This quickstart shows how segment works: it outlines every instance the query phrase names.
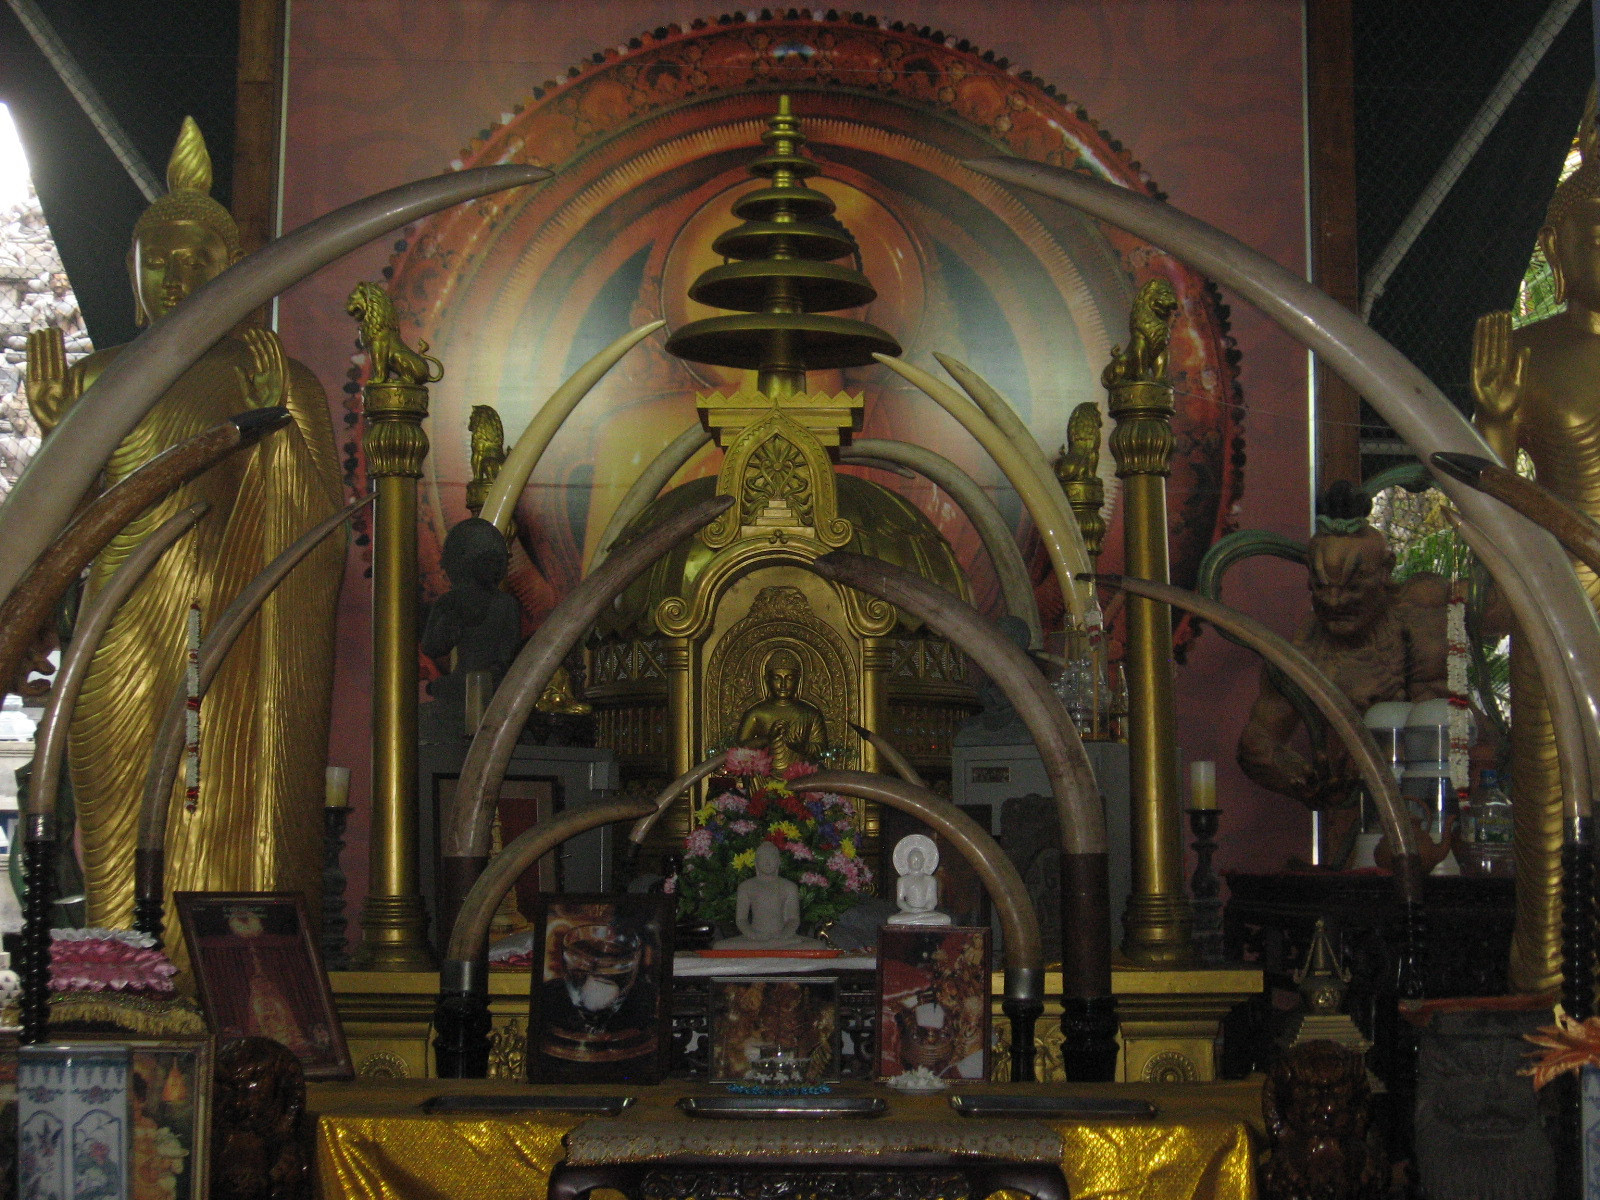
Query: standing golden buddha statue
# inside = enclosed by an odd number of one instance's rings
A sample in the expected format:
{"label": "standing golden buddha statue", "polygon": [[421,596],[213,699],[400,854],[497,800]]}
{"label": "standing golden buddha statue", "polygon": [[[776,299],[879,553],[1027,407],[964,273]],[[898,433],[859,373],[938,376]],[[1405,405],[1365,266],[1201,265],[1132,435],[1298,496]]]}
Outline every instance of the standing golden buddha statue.
{"label": "standing golden buddha statue", "polygon": [[[341,506],[342,487],[326,395],[308,368],[286,357],[276,334],[251,329],[226,336],[182,376],[120,445],[106,467],[105,483],[114,483],[157,454],[250,407],[284,405],[293,422],[246,452],[227,458],[147,511],[119,534],[92,564],[88,587],[99,588],[146,535],[183,507],[204,499],[210,510],[183,545],[163,557],[119,611],[93,660],[70,728],[69,753],[84,855],[90,925],[130,927],[140,796],[156,728],[181,675],[191,602],[208,624],[255,574],[300,534]],[[198,803],[186,806],[182,779],[175,789],[166,847],[169,890],[305,890],[314,896],[320,883],[320,842],[303,831],[320,827],[333,657],[334,614],[343,565],[343,544],[332,538],[310,554],[266,602],[257,620],[240,636],[203,702]],[[167,167],[168,192],[147,209],[135,226],[128,262],[139,325],[157,320],[241,257],[237,227],[226,209],[210,197],[211,163],[199,128],[187,118]],[[27,386],[30,408],[48,432],[121,350],[104,349],[67,368],[58,330],[30,335]]]}
{"label": "standing golden buddha statue", "polygon": [[[1597,150],[1594,94],[1592,90],[1578,136],[1582,165],[1557,188],[1537,240],[1553,271],[1558,301],[1565,301],[1566,311],[1513,330],[1511,312],[1491,313],[1479,319],[1475,332],[1472,369],[1476,426],[1501,461],[1514,468],[1519,449],[1529,454],[1540,484],[1600,519],[1600,155]],[[1560,854],[1562,843],[1562,800],[1553,727],[1532,654],[1518,637],[1511,652],[1512,786],[1517,865],[1517,908],[1511,960],[1511,985],[1518,991],[1541,992],[1560,986]],[[1583,564],[1574,564],[1591,601],[1600,600],[1600,582]]]}

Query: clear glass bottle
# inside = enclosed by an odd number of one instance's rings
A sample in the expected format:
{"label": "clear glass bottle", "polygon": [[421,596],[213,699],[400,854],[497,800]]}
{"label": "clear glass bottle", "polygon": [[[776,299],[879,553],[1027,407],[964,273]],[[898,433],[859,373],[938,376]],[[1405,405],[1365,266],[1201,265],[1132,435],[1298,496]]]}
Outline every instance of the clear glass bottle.
{"label": "clear glass bottle", "polygon": [[1498,771],[1487,769],[1481,773],[1479,787],[1472,800],[1474,842],[1482,846],[1511,846],[1513,838],[1512,802],[1501,786]]}

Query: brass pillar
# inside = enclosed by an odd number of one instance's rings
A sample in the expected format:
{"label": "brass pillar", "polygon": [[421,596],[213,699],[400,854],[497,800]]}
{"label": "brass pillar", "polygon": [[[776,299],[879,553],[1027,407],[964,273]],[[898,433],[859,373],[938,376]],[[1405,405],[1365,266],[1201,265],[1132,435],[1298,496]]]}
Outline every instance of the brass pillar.
{"label": "brass pillar", "polygon": [[[1169,966],[1192,962],[1192,911],[1184,892],[1176,747],[1171,615],[1169,606],[1131,595],[1127,599],[1126,675],[1128,679],[1133,887],[1123,917],[1123,953],[1135,964]],[[1134,305],[1128,354],[1115,356],[1104,377],[1114,428],[1109,440],[1119,477],[1124,481],[1125,575],[1170,583],[1165,482],[1172,452],[1173,389],[1165,378],[1166,313],[1160,311],[1161,294],[1147,285]]]}
{"label": "brass pillar", "polygon": [[372,810],[369,843],[370,878],[361,918],[363,937],[352,962],[356,970],[427,971],[436,967],[424,932],[426,917],[418,888],[416,811],[418,658],[417,607],[417,485],[429,444],[421,426],[428,413],[428,389],[423,383],[370,381],[364,389],[366,426],[364,446],[369,474],[376,488],[373,549],[373,697]]}

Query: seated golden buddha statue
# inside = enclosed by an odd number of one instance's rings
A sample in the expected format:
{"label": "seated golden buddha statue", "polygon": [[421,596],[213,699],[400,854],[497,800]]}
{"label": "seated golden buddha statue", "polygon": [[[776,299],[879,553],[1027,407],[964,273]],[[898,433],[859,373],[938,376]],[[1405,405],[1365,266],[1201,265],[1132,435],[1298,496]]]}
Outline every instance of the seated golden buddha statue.
{"label": "seated golden buddha statue", "polygon": [[[131,916],[138,809],[155,729],[181,677],[190,604],[198,604],[207,627],[251,578],[300,534],[341,506],[342,485],[326,396],[309,369],[287,357],[274,333],[252,329],[226,335],[181,377],[116,449],[106,468],[105,483],[115,483],[152,457],[248,408],[281,405],[291,410],[293,422],[176,490],[125,528],[91,565],[89,588],[99,588],[143,537],[182,508],[204,499],[211,507],[195,529],[159,562],[119,611],[92,662],[70,730],[70,768],[83,844],[90,925],[127,927]],[[318,890],[321,843],[302,832],[320,825],[329,713],[335,608],[343,569],[343,542],[335,537],[314,550],[267,602],[251,628],[241,635],[202,703],[199,796],[190,806],[179,783],[168,828],[167,887],[176,890]],[[146,210],[135,226],[128,262],[139,324],[158,320],[241,257],[237,226],[210,194],[211,162],[197,125],[186,119],[167,169],[168,191]],[[49,431],[121,350],[105,348],[67,368],[59,330],[30,334],[27,380],[29,407]]]}
{"label": "seated golden buddha statue", "polygon": [[[1595,99],[1592,89],[1579,133],[1580,167],[1557,188],[1537,240],[1553,272],[1557,298],[1567,309],[1513,331],[1511,312],[1490,313],[1478,320],[1473,347],[1472,376],[1477,428],[1505,465],[1515,466],[1519,450],[1528,453],[1540,484],[1600,519],[1600,143],[1596,136]],[[1560,851],[1562,843],[1562,800],[1551,720],[1532,656],[1520,638],[1514,638],[1511,658],[1512,734],[1512,797],[1518,865],[1516,922],[1511,957],[1511,984],[1515,991],[1536,992],[1554,988],[1560,979]],[[1600,584],[1587,566],[1573,564],[1592,602],[1600,597]]]}
{"label": "seated golden buddha statue", "polygon": [[820,709],[799,697],[803,682],[803,665],[796,651],[780,647],[768,655],[763,670],[765,696],[741,715],[736,740],[739,745],[768,749],[772,756],[772,771],[778,775],[798,760],[819,765],[829,749],[825,718]]}

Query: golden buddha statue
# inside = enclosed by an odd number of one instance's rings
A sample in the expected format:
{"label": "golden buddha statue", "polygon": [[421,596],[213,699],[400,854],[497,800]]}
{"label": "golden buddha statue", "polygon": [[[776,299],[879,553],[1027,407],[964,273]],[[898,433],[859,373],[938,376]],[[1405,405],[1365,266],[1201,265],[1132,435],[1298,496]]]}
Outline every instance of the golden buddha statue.
{"label": "golden buddha statue", "polygon": [[736,741],[741,745],[768,749],[772,757],[772,771],[778,774],[797,761],[819,764],[829,748],[825,719],[820,709],[799,697],[803,679],[803,665],[796,651],[780,647],[767,656],[762,672],[767,694],[741,716]]}
{"label": "golden buddha statue", "polygon": [[[119,446],[106,468],[106,483],[114,483],[160,452],[248,408],[283,404],[294,421],[248,451],[229,457],[140,516],[115,538],[91,566],[89,588],[99,588],[144,536],[182,508],[203,499],[211,509],[182,544],[162,558],[120,610],[93,660],[70,731],[69,756],[84,853],[90,925],[127,927],[131,917],[138,810],[155,728],[181,677],[190,604],[198,603],[204,623],[221,613],[239,589],[296,537],[341,506],[341,480],[326,395],[308,368],[286,357],[274,333],[252,329],[226,336],[183,375]],[[189,807],[180,780],[168,828],[167,887],[174,890],[319,890],[321,843],[303,832],[320,825],[333,655],[334,616],[344,559],[341,541],[329,538],[292,573],[237,642],[202,704],[199,801]],[[226,209],[210,197],[211,163],[198,127],[187,118],[167,168],[168,192],[147,209],[135,226],[128,262],[139,324],[157,320],[241,257],[237,227]],[[59,330],[30,335],[27,387],[30,407],[47,432],[120,351],[106,348],[67,368]]]}
{"label": "golden buddha statue", "polygon": [[[1595,97],[1592,90],[1578,136],[1582,165],[1558,187],[1537,240],[1553,271],[1558,301],[1565,301],[1566,311],[1513,330],[1510,312],[1491,313],[1479,319],[1474,337],[1472,372],[1476,426],[1503,463],[1514,468],[1519,449],[1529,454],[1540,484],[1600,519],[1600,155],[1596,151]],[[1553,729],[1532,656],[1517,638],[1512,651],[1512,791],[1518,864],[1516,921],[1511,960],[1511,984],[1518,991],[1539,992],[1557,987],[1560,979],[1560,851],[1562,843],[1562,801]],[[1580,563],[1574,565],[1592,601],[1600,597],[1595,575]]]}

